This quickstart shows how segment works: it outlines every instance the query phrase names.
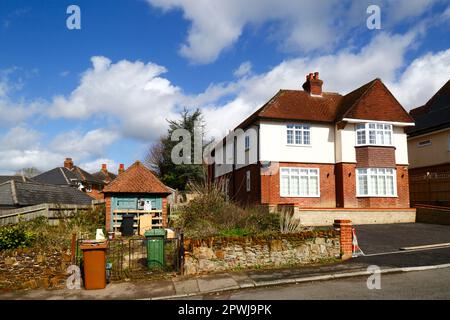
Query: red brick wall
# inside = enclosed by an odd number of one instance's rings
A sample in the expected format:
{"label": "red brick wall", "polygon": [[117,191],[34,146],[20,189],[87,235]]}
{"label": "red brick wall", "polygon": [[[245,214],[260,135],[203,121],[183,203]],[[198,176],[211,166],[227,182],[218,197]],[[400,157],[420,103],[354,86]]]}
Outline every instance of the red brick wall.
{"label": "red brick wall", "polygon": [[335,164],[311,164],[289,163],[280,163],[279,167],[288,167],[319,168],[320,172],[320,197],[316,198],[300,198],[280,197],[280,180],[279,169],[271,176],[265,175],[261,176],[261,203],[270,205],[283,204],[292,204],[304,207],[315,207],[332,208],[336,206],[335,187]]}
{"label": "red brick wall", "polygon": [[341,207],[352,208],[357,207],[356,196],[356,186],[355,169],[356,165],[351,163],[337,163],[336,166],[336,203],[337,207]]}
{"label": "red brick wall", "polygon": [[363,147],[355,147],[357,166],[359,168],[368,168],[372,167],[391,168],[396,168],[395,153],[395,147],[384,147],[366,146]]}

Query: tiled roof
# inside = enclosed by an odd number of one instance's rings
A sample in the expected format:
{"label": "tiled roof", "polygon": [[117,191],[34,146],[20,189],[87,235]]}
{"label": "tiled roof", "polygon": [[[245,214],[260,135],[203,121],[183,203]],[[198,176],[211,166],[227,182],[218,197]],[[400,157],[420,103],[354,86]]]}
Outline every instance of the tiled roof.
{"label": "tiled roof", "polygon": [[170,190],[144,165],[141,162],[137,161],[122,173],[113,181],[104,188],[103,191],[105,193],[162,193],[169,194]]}
{"label": "tiled roof", "polygon": [[245,128],[258,119],[270,119],[327,122],[337,122],[346,117],[351,118],[373,120],[404,122],[410,123],[414,121],[385,86],[380,79],[375,79],[353,91],[343,96],[343,95],[336,93],[323,92],[322,96],[311,95],[307,92],[302,90],[281,90],[263,106],[256,111],[238,126],[238,128]]}
{"label": "tiled roof", "polygon": [[118,176],[108,171],[105,171],[101,170],[97,172],[92,174],[92,176],[99,180],[103,181],[103,183],[107,184],[109,183],[117,177]]}
{"label": "tiled roof", "polygon": [[450,127],[450,79],[425,105],[414,109],[410,111],[411,116],[413,116],[416,122],[416,126],[407,130],[407,132],[410,136],[414,136]]}
{"label": "tiled roof", "polygon": [[33,178],[33,180],[42,183],[52,184],[59,185],[75,185],[79,181],[99,184],[103,184],[102,180],[95,177],[89,173],[78,167],[74,166],[72,170],[64,167],[58,167],[43,173]]}
{"label": "tiled roof", "polygon": [[11,180],[4,183],[0,184],[0,207],[11,206],[27,206],[36,205],[44,203],[73,204],[88,205],[92,203],[92,198],[75,188],[68,186],[61,186],[49,184],[44,184],[33,182],[27,182]]}
{"label": "tiled roof", "polygon": [[21,175],[10,175],[6,176],[0,176],[0,184],[10,180],[21,181],[32,181],[32,179]]}

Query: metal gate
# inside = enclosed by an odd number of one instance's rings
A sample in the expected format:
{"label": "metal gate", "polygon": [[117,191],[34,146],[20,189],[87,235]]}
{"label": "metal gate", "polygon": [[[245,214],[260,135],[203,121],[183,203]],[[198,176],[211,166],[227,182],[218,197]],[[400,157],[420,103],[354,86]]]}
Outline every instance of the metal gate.
{"label": "metal gate", "polygon": [[[183,232],[177,232],[177,236],[172,239],[164,239],[164,249],[165,263],[162,268],[154,269],[150,269],[147,264],[147,258],[148,250],[147,239],[140,237],[124,238],[120,238],[109,240],[108,243],[106,267],[110,280],[134,279],[151,278],[157,276],[173,274],[182,273],[183,269],[183,257],[184,253],[183,246]],[[79,248],[83,239],[77,239],[77,247],[76,260],[81,269],[83,265],[82,253]]]}

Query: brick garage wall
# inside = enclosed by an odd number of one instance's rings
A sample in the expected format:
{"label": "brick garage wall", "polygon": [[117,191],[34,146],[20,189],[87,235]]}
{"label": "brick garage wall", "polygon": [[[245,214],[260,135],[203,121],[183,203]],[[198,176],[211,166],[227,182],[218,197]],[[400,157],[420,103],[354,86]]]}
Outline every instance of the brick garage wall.
{"label": "brick garage wall", "polygon": [[317,233],[281,234],[272,238],[262,237],[248,237],[218,238],[212,237],[199,240],[185,239],[184,245],[185,251],[185,255],[184,274],[189,275],[229,270],[239,268],[248,268],[308,264],[327,259],[339,258],[341,253],[339,233],[333,230]]}
{"label": "brick garage wall", "polygon": [[278,169],[271,175],[265,175],[261,176],[261,203],[266,205],[291,204],[307,207],[317,207],[330,208],[336,206],[335,187],[335,164],[310,164],[288,163],[279,163],[279,167],[319,168],[320,172],[320,197],[314,198],[302,198],[280,197],[280,173]]}
{"label": "brick garage wall", "polygon": [[362,168],[378,167],[385,168],[396,168],[395,153],[395,147],[377,147],[365,146],[363,147],[355,147],[357,165],[355,167]]}

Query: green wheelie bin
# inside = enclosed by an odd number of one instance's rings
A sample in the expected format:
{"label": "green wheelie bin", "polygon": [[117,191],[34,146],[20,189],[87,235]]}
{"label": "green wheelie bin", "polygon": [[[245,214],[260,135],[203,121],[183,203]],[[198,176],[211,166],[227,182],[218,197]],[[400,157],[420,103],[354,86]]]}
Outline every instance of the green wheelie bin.
{"label": "green wheelie bin", "polygon": [[152,229],[145,232],[144,234],[146,238],[147,242],[147,261],[149,269],[159,269],[164,267],[165,263],[164,244],[166,236],[166,229]]}

